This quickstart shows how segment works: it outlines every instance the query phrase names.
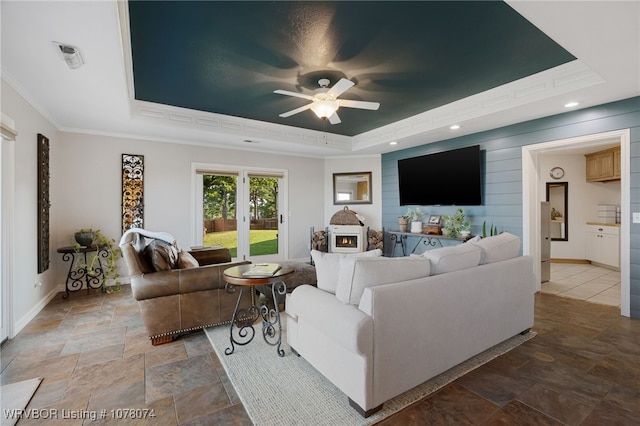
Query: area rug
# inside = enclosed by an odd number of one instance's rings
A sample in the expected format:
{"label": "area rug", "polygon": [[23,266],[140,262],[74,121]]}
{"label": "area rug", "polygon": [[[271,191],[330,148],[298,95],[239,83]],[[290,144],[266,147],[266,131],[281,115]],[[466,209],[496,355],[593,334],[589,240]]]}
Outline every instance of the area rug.
{"label": "area rug", "polygon": [[41,383],[43,378],[35,378],[19,382],[0,386],[0,405],[2,409],[2,418],[1,425],[15,425],[19,419],[22,412],[26,407]]}
{"label": "area rug", "polygon": [[535,336],[534,332],[516,336],[482,353],[412,389],[384,403],[382,410],[365,419],[349,406],[346,395],[312,367],[304,358],[294,355],[287,344],[285,335],[282,346],[286,354],[283,358],[277,356],[275,347],[267,345],[262,338],[260,326],[256,326],[255,340],[245,346],[236,346],[235,352],[230,357],[223,353],[229,345],[229,326],[219,326],[204,329],[228,376],[253,423],[260,426],[283,425],[367,425],[372,424],[408,406],[427,395],[432,393],[474,369],[507,352]]}

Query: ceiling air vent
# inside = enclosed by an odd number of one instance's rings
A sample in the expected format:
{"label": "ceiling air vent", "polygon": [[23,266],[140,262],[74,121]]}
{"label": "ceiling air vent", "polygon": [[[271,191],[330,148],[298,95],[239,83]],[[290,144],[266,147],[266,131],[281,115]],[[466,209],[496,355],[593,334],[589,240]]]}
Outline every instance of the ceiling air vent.
{"label": "ceiling air vent", "polygon": [[53,43],[57,46],[57,50],[62,58],[66,63],[70,69],[76,69],[81,67],[84,63],[83,58],[78,47],[61,43],[53,41]]}

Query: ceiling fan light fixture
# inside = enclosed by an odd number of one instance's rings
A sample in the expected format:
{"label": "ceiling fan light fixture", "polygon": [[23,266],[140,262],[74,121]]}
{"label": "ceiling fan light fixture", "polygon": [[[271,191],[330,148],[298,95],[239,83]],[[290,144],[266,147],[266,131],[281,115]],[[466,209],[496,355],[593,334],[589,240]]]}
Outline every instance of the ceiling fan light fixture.
{"label": "ceiling fan light fixture", "polygon": [[333,115],[339,108],[338,104],[334,101],[324,100],[316,101],[309,108],[320,118],[327,118]]}

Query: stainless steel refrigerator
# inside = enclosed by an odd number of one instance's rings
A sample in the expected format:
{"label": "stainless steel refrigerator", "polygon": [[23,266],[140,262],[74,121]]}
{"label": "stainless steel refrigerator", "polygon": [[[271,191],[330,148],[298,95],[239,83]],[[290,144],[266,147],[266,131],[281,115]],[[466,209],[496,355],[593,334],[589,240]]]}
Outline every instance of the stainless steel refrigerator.
{"label": "stainless steel refrigerator", "polygon": [[549,202],[541,202],[541,224],[540,228],[541,232],[541,282],[543,283],[550,280],[550,258],[551,238],[550,234],[551,216],[551,208]]}

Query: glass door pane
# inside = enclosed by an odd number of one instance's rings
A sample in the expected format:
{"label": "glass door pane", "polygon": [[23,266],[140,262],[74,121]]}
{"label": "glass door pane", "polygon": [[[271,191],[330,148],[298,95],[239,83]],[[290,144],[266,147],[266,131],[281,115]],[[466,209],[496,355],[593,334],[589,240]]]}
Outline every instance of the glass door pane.
{"label": "glass door pane", "polygon": [[203,174],[203,246],[209,246],[220,245],[229,248],[232,258],[238,257],[238,239],[237,202],[237,193],[238,177],[234,175],[210,174]]}
{"label": "glass door pane", "polygon": [[281,247],[281,238],[280,225],[282,221],[280,210],[280,177],[253,175],[249,174],[248,203],[249,223],[249,256],[255,261],[272,261],[283,259]]}

